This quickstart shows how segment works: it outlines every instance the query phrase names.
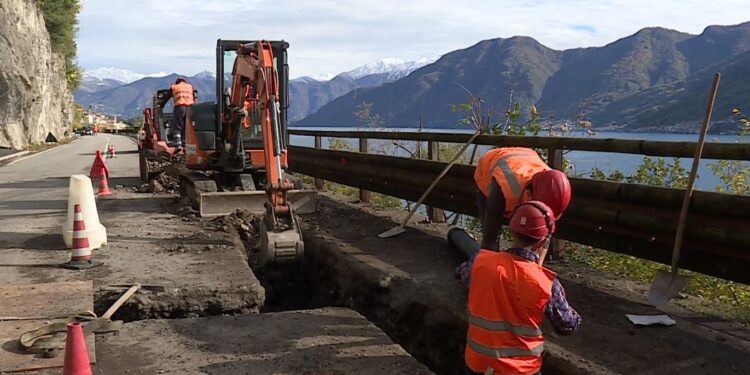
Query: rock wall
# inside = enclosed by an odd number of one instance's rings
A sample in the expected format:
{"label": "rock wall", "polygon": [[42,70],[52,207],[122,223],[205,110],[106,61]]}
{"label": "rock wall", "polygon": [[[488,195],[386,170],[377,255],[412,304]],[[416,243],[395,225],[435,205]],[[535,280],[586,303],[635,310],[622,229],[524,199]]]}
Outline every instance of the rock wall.
{"label": "rock wall", "polygon": [[43,142],[50,131],[58,139],[64,138],[66,132],[72,133],[73,107],[73,98],[67,86],[64,58],[60,55],[53,53],[42,13],[34,0],[0,0],[0,147],[23,148],[34,142]]}

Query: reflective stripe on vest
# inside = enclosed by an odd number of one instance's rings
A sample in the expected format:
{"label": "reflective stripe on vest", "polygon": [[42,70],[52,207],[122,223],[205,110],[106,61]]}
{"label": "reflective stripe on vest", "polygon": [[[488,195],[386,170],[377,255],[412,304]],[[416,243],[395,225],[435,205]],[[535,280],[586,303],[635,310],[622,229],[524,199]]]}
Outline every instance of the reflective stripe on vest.
{"label": "reflective stripe on vest", "polygon": [[543,343],[529,350],[527,350],[516,348],[493,348],[478,343],[471,339],[471,337],[467,336],[467,345],[473,350],[478,353],[489,357],[498,358],[516,357],[525,356],[536,356],[542,354],[544,350],[544,346]]}
{"label": "reflective stripe on vest", "polygon": [[541,327],[544,315],[544,307],[551,297],[554,273],[535,263],[506,252],[495,252],[480,250],[475,257],[471,272],[471,282],[468,301],[468,317],[469,325],[465,355],[466,365],[475,372],[482,372],[489,368],[500,374],[530,374],[538,372],[542,364],[541,355],[544,349],[544,338]]}
{"label": "reflective stripe on vest", "polygon": [[[491,177],[495,168],[500,168],[516,200],[520,198],[523,188],[517,178],[515,174],[507,162],[507,158],[508,159],[512,157],[523,156],[527,155],[524,153],[513,153],[504,156],[497,160],[490,171],[488,172]],[[494,179],[490,178],[489,183],[492,184]]]}
{"label": "reflective stripe on vest", "polygon": [[533,327],[520,325],[514,325],[507,321],[499,321],[489,320],[470,314],[469,315],[469,323],[481,328],[492,331],[509,331],[518,336],[525,336],[532,337],[541,336],[543,333],[541,329]]}

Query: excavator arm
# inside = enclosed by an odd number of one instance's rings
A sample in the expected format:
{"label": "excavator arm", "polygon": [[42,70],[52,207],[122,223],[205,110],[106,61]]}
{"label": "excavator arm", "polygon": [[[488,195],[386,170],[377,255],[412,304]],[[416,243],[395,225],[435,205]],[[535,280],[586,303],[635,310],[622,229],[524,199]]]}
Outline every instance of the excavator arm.
{"label": "excavator arm", "polygon": [[280,120],[279,86],[271,42],[259,41],[241,45],[234,63],[232,84],[229,99],[228,124],[235,124],[228,131],[233,144],[241,145],[240,124],[246,129],[251,126],[251,113],[258,114],[263,141],[266,180],[265,189],[268,199],[266,203],[266,211],[261,232],[261,249],[258,261],[260,265],[270,262],[277,263],[285,259],[296,260],[301,257],[304,247],[301,235],[287,193],[293,186],[284,176],[286,153]]}

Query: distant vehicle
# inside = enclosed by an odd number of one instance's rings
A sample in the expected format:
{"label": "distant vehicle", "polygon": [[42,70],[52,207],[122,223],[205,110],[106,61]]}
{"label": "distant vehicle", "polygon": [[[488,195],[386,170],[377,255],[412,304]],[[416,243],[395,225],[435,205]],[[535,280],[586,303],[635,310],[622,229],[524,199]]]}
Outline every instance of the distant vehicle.
{"label": "distant vehicle", "polygon": [[86,127],[88,128],[83,128],[81,131],[81,135],[93,135],[93,131],[92,128],[90,128]]}

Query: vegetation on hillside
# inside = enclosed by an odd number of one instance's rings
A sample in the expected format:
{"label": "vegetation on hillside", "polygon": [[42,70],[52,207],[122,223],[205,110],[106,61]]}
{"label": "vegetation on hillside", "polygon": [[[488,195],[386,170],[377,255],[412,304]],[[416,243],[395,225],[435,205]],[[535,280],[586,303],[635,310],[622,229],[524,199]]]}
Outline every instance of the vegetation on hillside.
{"label": "vegetation on hillside", "polygon": [[[682,270],[682,273],[690,276],[690,280],[683,292],[703,299],[698,309],[704,312],[745,323],[750,323],[750,311],[746,310],[750,302],[750,286],[694,272]],[[665,265],[627,255],[615,253],[587,246],[573,244],[567,254],[569,259],[598,269],[613,273],[638,282],[651,283],[657,271],[667,269]],[[622,172],[617,171],[607,174],[598,169],[592,170],[590,177],[596,179],[671,187],[684,189],[687,185],[688,173],[676,157],[670,162],[662,158],[644,157],[634,174],[626,177]],[[750,169],[745,162],[721,160],[708,166],[722,182],[715,190],[734,194],[749,195],[748,180],[750,176]],[[746,133],[750,124],[744,124]]]}
{"label": "vegetation on hillside", "polygon": [[46,27],[50,37],[53,51],[64,56],[65,60],[66,74],[69,89],[73,91],[77,88],[80,82],[80,70],[76,63],[77,46],[76,42],[76,38],[78,30],[78,15],[81,5],[79,0],[39,0],[38,4],[43,13]]}

